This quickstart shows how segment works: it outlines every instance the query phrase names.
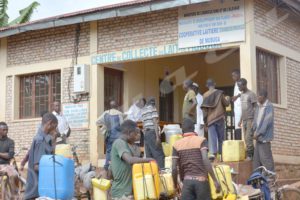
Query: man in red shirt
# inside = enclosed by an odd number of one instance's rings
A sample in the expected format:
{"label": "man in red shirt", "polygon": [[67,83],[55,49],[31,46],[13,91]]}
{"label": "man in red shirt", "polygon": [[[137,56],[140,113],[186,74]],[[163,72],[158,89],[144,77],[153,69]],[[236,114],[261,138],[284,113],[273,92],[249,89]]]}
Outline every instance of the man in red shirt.
{"label": "man in red shirt", "polygon": [[188,200],[210,200],[210,189],[208,179],[208,173],[212,178],[218,191],[220,191],[220,185],[217,180],[214,173],[210,162],[208,158],[208,153],[207,140],[203,137],[199,137],[194,131],[194,122],[190,119],[184,119],[182,127],[183,129],[183,139],[178,140],[174,145],[173,152],[173,179],[176,186],[177,184],[177,165],[179,166],[179,170],[180,178],[183,183],[183,186],[181,199]]}

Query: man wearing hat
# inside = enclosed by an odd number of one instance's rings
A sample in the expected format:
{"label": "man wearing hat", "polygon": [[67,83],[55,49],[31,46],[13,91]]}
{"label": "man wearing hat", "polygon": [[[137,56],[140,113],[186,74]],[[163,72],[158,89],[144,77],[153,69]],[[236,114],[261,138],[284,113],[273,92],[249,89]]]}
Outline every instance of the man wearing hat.
{"label": "man wearing hat", "polygon": [[230,98],[224,96],[223,91],[215,89],[215,82],[211,79],[207,79],[206,85],[209,90],[203,95],[203,102],[201,107],[203,111],[204,117],[204,122],[207,129],[208,127],[208,138],[210,158],[212,160],[216,159],[217,153],[222,154],[222,145],[224,140],[225,126],[225,114],[226,108],[230,103]]}
{"label": "man wearing hat", "polygon": [[197,83],[193,83],[193,89],[196,95],[197,106],[196,107],[196,114],[197,120],[196,118],[195,132],[200,136],[204,137],[204,128],[203,113],[201,107],[201,106],[203,102],[203,97],[200,93],[198,84]]}

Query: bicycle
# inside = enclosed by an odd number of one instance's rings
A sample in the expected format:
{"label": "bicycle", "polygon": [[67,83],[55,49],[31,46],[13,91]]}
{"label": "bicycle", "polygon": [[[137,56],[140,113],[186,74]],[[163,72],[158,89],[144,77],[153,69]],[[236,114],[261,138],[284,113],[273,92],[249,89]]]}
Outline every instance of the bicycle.
{"label": "bicycle", "polygon": [[[256,172],[260,172],[266,179],[266,184],[269,186],[270,190],[270,196],[271,200],[300,200],[300,190],[295,187],[293,187],[289,185],[285,185],[280,187],[278,184],[278,176],[273,172],[268,170],[263,166],[262,166],[255,169],[252,174]],[[249,181],[249,182],[252,186],[255,185],[259,190],[264,183],[263,179],[259,177]],[[262,194],[260,200],[265,200],[264,196],[265,196],[263,192],[261,191]]]}
{"label": "bicycle", "polygon": [[[81,199],[85,199],[87,198],[89,200],[91,199],[91,191],[87,189],[83,186],[83,183],[81,179],[80,178],[80,173],[76,173],[77,169],[80,167],[85,168],[89,168],[89,171],[95,171],[95,167],[94,167],[89,164],[82,166],[81,162],[79,160],[76,150],[78,147],[78,145],[72,145],[71,151],[72,151],[74,163],[75,163],[75,195],[74,197],[79,200]],[[83,140],[82,142],[84,142]]]}
{"label": "bicycle", "polygon": [[[15,157],[17,157],[20,153],[23,150],[27,150],[27,148],[23,148],[18,152],[17,152],[11,160],[11,164],[17,173],[18,182],[16,183],[17,191],[16,193],[17,197],[16,197],[17,199],[20,198],[21,194],[21,192],[24,192],[24,190],[26,183],[26,179],[23,177],[21,175],[19,171]],[[13,194],[11,186],[9,182],[9,177],[7,173],[3,172],[0,173],[1,185],[1,199],[4,200],[8,200],[13,199]]]}

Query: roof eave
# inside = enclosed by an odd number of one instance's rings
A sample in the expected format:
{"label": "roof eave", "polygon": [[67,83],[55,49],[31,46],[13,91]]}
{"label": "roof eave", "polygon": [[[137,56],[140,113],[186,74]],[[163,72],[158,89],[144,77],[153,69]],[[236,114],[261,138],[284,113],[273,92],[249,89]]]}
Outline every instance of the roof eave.
{"label": "roof eave", "polygon": [[154,11],[163,10],[187,5],[192,4],[203,2],[203,0],[166,0],[162,1],[154,1],[142,3],[142,4],[126,6],[117,8],[113,8],[97,11],[90,13],[85,14],[81,14],[73,16],[60,18],[54,18],[50,20],[40,21],[35,22],[37,23],[26,24],[19,26],[14,27],[1,31],[0,32],[0,38],[6,37],[10,36],[29,31],[38,30],[56,27],[69,25],[87,22],[107,19],[117,17],[121,17],[140,14],[149,12]]}

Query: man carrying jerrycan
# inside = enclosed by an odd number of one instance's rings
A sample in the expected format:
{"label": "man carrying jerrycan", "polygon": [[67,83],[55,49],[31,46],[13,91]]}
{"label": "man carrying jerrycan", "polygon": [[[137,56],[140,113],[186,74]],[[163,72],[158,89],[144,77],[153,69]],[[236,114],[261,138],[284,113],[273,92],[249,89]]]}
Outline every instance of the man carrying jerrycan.
{"label": "man carrying jerrycan", "polygon": [[177,185],[177,163],[179,167],[179,172],[180,178],[183,183],[183,186],[181,198],[183,200],[210,200],[211,198],[210,188],[208,180],[208,174],[210,175],[214,182],[217,192],[221,191],[221,187],[215,176],[210,162],[208,158],[208,151],[207,140],[203,137],[199,137],[194,131],[194,122],[190,119],[184,119],[182,127],[183,131],[183,139],[178,140],[174,145],[173,150],[173,162],[172,166],[173,178],[175,185]]}
{"label": "man carrying jerrycan", "polygon": [[113,200],[133,200],[133,194],[132,173],[132,165],[136,163],[146,163],[155,160],[151,158],[143,158],[135,157],[129,145],[133,145],[139,138],[140,131],[136,123],[130,120],[127,120],[122,123],[121,128],[121,135],[113,144],[111,154],[111,164],[110,168],[112,173],[112,179],[113,179],[111,191],[112,197]]}

